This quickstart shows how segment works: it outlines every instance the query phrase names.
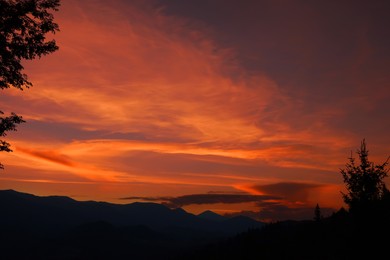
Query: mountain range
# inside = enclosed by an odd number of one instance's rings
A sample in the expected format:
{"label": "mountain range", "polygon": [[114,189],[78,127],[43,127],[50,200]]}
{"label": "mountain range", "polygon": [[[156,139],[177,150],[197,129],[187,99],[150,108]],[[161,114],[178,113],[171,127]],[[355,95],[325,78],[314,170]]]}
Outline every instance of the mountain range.
{"label": "mountain range", "polygon": [[179,229],[196,230],[196,232],[205,232],[223,235],[232,235],[253,228],[259,228],[265,225],[264,223],[256,221],[250,218],[242,216],[228,218],[217,214],[211,211],[206,211],[198,215],[191,214],[180,208],[172,209],[160,204],[154,203],[135,202],[130,204],[116,204],[104,202],[90,201],[77,201],[68,197],[60,196],[50,196],[42,197],[10,190],[0,190],[0,208],[2,212],[0,215],[0,227],[5,226],[8,228],[20,228],[50,232],[51,231],[60,231],[83,224],[88,223],[103,221],[119,227],[130,226],[138,226],[143,225],[153,230],[160,231]]}
{"label": "mountain range", "polygon": [[247,217],[241,216],[229,218],[210,211],[206,211],[198,215],[191,214],[180,208],[172,209],[160,204],[135,202],[130,204],[117,204],[93,201],[78,201],[68,197],[60,196],[37,196],[12,190],[0,190],[0,243],[1,259],[81,259],[133,259],[142,260],[157,259],[162,260],[183,259],[181,255],[189,250],[231,237],[245,231],[264,227],[265,223],[259,222]]}

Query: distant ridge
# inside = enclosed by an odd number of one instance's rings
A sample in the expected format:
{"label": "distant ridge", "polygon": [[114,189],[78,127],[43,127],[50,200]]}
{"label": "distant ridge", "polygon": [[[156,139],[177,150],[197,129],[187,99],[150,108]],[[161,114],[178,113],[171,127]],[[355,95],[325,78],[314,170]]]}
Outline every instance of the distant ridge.
{"label": "distant ridge", "polygon": [[200,218],[209,220],[218,221],[223,221],[229,218],[220,215],[210,210],[207,210],[197,215]]}
{"label": "distant ridge", "polygon": [[153,203],[136,202],[129,204],[115,204],[106,202],[86,201],[77,201],[65,196],[47,196],[43,197],[11,190],[0,190],[0,227],[20,229],[24,229],[55,232],[92,222],[104,222],[116,226],[145,226],[154,230],[168,232],[175,230],[196,230],[197,233],[202,232],[223,235],[231,235],[245,231],[250,228],[256,227],[260,228],[266,224],[244,217],[227,218],[210,211],[206,211],[196,216],[181,209],[171,209],[161,204]]}

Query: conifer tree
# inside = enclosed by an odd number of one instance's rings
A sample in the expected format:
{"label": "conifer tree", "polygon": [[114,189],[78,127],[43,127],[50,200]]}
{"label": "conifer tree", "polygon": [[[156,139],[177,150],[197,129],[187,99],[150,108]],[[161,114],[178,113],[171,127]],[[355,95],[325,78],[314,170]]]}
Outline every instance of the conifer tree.
{"label": "conifer tree", "polygon": [[349,207],[350,211],[354,211],[356,209],[363,209],[370,205],[382,200],[387,193],[389,192],[383,179],[388,176],[387,174],[389,170],[385,167],[388,165],[388,158],[384,163],[376,165],[368,159],[368,151],[364,138],[357,153],[359,157],[360,163],[357,165],[351,152],[351,157],[346,165],[345,169],[340,169],[344,182],[346,185],[347,193],[342,193],[344,201]]}
{"label": "conifer tree", "polygon": [[318,222],[322,219],[321,210],[319,205],[317,202],[314,212],[314,220]]}

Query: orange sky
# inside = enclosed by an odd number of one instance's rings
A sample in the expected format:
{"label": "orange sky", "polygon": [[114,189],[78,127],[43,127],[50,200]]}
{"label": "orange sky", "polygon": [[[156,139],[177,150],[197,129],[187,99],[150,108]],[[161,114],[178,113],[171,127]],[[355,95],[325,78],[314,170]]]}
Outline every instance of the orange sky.
{"label": "orange sky", "polygon": [[[223,214],[244,211],[258,219],[275,219],[312,217],[316,202],[329,212],[342,206],[340,191],[343,187],[339,170],[346,162],[351,150],[355,151],[364,137],[367,141],[372,161],[383,162],[389,153],[389,98],[388,54],[381,45],[390,38],[378,30],[381,14],[376,6],[368,10],[361,4],[343,14],[327,6],[308,5],[262,1],[255,3],[234,4],[217,0],[208,4],[200,0],[198,9],[193,6],[195,1],[184,4],[179,1],[89,1],[63,0],[59,11],[54,16],[61,29],[54,37],[60,47],[59,51],[41,59],[25,63],[25,72],[35,86],[24,91],[13,89],[4,90],[0,99],[2,110],[7,113],[14,111],[28,122],[7,137],[15,152],[1,155],[1,161],[6,167],[0,176],[0,187],[42,195],[66,195],[78,200],[98,200],[122,203],[137,201],[156,201],[174,207],[179,206],[195,214],[209,208]],[[347,10],[347,6],[341,3],[340,10]],[[208,15],[218,9],[220,14]],[[267,4],[266,12],[260,4]]]}

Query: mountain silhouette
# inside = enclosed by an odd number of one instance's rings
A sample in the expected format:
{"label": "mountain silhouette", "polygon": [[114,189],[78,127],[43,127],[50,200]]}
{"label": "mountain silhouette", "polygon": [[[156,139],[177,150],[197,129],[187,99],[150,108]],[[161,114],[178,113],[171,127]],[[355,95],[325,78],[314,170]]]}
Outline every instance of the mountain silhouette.
{"label": "mountain silhouette", "polygon": [[0,190],[0,207],[2,214],[0,214],[0,227],[4,227],[10,229],[24,229],[51,232],[63,231],[67,229],[88,223],[106,222],[117,227],[134,226],[144,226],[157,231],[164,232],[168,232],[180,230],[192,230],[194,234],[203,232],[217,234],[221,236],[226,235],[233,235],[251,228],[258,227],[263,227],[263,223],[244,217],[227,218],[210,211],[205,212],[197,216],[187,212],[182,209],[171,209],[161,204],[153,203],[136,202],[129,204],[116,204],[104,202],[90,201],[77,201],[68,197],[60,196],[50,196],[42,197],[10,190]]}
{"label": "mountain silhouette", "polygon": [[261,227],[266,224],[251,219],[243,218],[227,218],[210,211],[205,212],[199,216],[189,213],[180,208],[172,209],[160,204],[135,202],[130,204],[120,204],[92,201],[79,201],[63,196],[37,196],[12,190],[0,190],[0,248],[2,260],[15,259],[81,259],[85,260],[110,259],[132,259],[143,260],[156,259],[163,260],[180,259],[180,255],[188,249],[204,245],[227,238],[255,227]]}
{"label": "mountain silhouette", "polygon": [[220,215],[212,211],[208,210],[205,211],[197,215],[200,218],[209,220],[218,221],[223,221],[229,218]]}

